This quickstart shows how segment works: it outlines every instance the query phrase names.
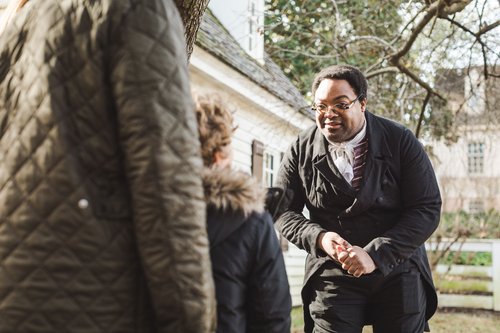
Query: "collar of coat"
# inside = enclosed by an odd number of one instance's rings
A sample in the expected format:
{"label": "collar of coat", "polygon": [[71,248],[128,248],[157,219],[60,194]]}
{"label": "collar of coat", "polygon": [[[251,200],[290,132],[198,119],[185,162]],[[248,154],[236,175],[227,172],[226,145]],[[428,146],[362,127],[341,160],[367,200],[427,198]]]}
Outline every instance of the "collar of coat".
{"label": "collar of coat", "polygon": [[[366,133],[368,140],[369,147],[368,148],[369,154],[375,158],[391,158],[392,154],[387,143],[387,138],[383,135],[384,131],[383,126],[377,119],[378,117],[367,111],[365,111],[365,116],[367,124]],[[313,158],[321,157],[327,154],[327,149],[328,143],[320,130],[319,131],[316,127],[313,145]]]}
{"label": "collar of coat", "polygon": [[244,172],[218,168],[205,168],[203,172],[203,181],[205,200],[207,204],[217,209],[224,211],[241,212],[245,217],[254,212],[260,213],[264,211],[265,194],[265,190],[258,182],[255,178]]}

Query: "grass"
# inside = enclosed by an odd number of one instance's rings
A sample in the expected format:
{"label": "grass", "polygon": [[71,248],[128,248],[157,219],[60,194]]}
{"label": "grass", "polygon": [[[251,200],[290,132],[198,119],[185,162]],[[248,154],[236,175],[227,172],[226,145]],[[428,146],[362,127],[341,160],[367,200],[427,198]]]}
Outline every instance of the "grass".
{"label": "grass", "polygon": [[299,307],[293,307],[292,310],[291,314],[292,324],[292,332],[301,332],[301,328],[302,329],[304,324],[303,320],[303,316],[302,307],[298,306]]}
{"label": "grass", "polygon": [[442,309],[437,312],[437,314],[429,321],[432,333],[446,333],[450,332],[457,333],[498,333],[498,329],[500,326],[500,313],[491,311],[481,310],[452,310],[454,309],[446,310]]}
{"label": "grass", "polygon": [[471,294],[475,293],[478,294],[486,294],[490,292],[488,287],[489,285],[487,281],[481,280],[475,280],[471,279],[465,280],[456,280],[440,279],[435,281],[436,289],[444,293],[448,293]]}
{"label": "grass", "polygon": [[[500,313],[491,311],[481,310],[447,309],[439,309],[437,313],[432,317],[429,323],[432,333],[498,333],[498,327],[500,327]],[[292,333],[302,333],[303,322],[302,317],[302,311],[301,307],[292,308]],[[364,327],[363,333],[373,333],[371,326]]]}

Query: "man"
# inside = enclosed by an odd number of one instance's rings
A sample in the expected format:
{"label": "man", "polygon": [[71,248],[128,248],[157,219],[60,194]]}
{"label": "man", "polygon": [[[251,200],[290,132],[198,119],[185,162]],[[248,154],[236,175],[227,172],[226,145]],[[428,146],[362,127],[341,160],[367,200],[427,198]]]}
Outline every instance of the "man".
{"label": "man", "polygon": [[171,0],[110,0],[106,1],[56,0],[32,0],[15,14],[0,35],[0,241],[0,332],[163,332],[194,333],[214,331],[214,293],[205,223],[205,209],[201,179],[202,168],[193,102],[190,96],[183,30],[177,9]]}
{"label": "man", "polygon": [[[439,190],[431,164],[420,143],[410,131],[402,126],[366,111],[367,101],[367,80],[356,67],[342,65],[325,68],[315,77],[312,87],[316,117],[316,126],[300,134],[285,155],[278,177],[277,185],[294,191],[294,196],[289,209],[276,221],[280,232],[294,244],[308,252],[305,280],[302,294],[304,307],[306,332],[322,332],[360,333],[365,323],[372,323],[375,333],[423,333],[427,321],[436,310],[437,299],[425,250],[424,243],[436,228],[439,221],[441,202]],[[310,218],[306,218],[302,213],[304,206],[308,209]]]}

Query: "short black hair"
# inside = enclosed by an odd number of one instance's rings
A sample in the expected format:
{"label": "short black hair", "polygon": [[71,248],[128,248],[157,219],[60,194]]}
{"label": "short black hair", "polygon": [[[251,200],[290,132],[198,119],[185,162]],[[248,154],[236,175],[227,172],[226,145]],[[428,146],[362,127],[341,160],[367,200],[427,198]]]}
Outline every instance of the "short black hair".
{"label": "short black hair", "polygon": [[366,78],[362,72],[357,68],[353,66],[349,65],[334,65],[325,68],[320,71],[315,77],[312,84],[312,96],[314,97],[316,91],[319,85],[324,79],[343,80],[347,81],[353,89],[357,96],[363,96],[359,99],[367,99],[367,94],[368,86]]}

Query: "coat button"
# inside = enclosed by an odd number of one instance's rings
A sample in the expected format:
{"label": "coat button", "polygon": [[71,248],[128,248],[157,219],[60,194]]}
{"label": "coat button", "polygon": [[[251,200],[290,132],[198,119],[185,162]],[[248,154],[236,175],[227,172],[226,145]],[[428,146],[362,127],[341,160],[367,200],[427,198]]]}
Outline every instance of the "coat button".
{"label": "coat button", "polygon": [[80,209],[84,209],[88,208],[89,204],[88,200],[86,199],[80,199],[78,202],[78,206]]}
{"label": "coat button", "polygon": [[394,264],[390,264],[389,267],[391,269],[392,269],[396,266]]}
{"label": "coat button", "polygon": [[376,202],[380,204],[381,203],[382,203],[384,199],[383,200],[383,196],[381,196],[377,198],[376,201]]}

